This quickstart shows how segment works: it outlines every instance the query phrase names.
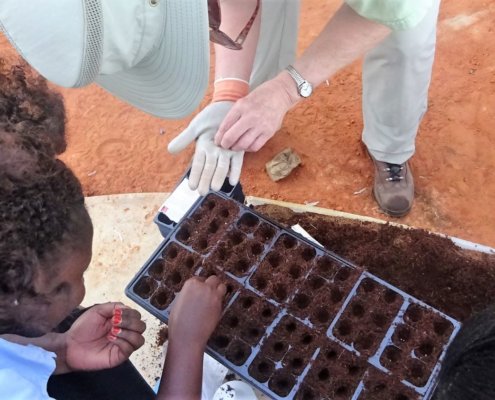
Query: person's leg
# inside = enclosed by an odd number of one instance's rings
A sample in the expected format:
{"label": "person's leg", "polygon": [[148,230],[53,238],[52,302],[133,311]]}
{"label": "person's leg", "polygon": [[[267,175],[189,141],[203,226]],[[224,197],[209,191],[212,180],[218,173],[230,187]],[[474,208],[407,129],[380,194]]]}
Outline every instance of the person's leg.
{"label": "person's leg", "polygon": [[[363,68],[363,111],[364,127],[362,139],[374,161],[377,169],[374,192],[378,202],[383,209],[393,215],[402,215],[408,212],[411,207],[414,187],[411,172],[406,162],[414,154],[416,134],[423,115],[427,108],[427,100],[435,51],[436,37],[436,29],[440,0],[435,0],[433,6],[420,24],[411,30],[393,32],[378,46],[367,54]],[[407,198],[401,200],[395,199],[395,204],[391,199],[398,196]]]}
{"label": "person's leg", "polygon": [[263,0],[262,6],[260,34],[257,47],[250,83],[251,90],[266,81],[274,77],[295,59],[298,34],[299,16],[300,0]]}

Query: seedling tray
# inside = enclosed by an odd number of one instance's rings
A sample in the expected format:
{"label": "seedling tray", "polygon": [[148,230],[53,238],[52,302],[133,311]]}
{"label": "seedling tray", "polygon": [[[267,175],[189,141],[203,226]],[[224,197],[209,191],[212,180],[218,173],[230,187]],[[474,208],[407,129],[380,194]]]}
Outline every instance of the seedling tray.
{"label": "seedling tray", "polygon": [[[164,205],[162,206],[154,218],[154,222],[158,227],[163,237],[166,238],[177,224],[177,223],[171,220],[166,214],[163,209]],[[245,197],[243,192],[242,187],[240,182],[234,186],[230,185],[228,178],[226,178],[220,190],[222,194],[239,202],[244,204]],[[189,168],[179,181],[171,195],[172,197],[176,190],[180,187],[184,180],[188,179],[191,171]],[[198,197],[197,203],[201,201],[201,197]]]}
{"label": "seedling tray", "polygon": [[336,255],[287,230],[223,195],[211,193],[193,206],[154,253],[126,288],[126,295],[167,324],[172,302],[186,280],[195,275],[207,277],[215,274],[228,286],[225,307],[220,323],[207,344],[208,353],[273,399],[294,399],[409,400],[430,398],[445,350],[461,327],[457,321]]}

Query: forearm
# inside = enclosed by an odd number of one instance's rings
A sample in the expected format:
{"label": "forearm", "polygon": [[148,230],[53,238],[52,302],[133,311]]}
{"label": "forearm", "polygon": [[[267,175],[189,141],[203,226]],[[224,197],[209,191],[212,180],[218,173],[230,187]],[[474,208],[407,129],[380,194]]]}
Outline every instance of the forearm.
{"label": "forearm", "polygon": [[[338,71],[366,53],[372,49],[390,33],[390,29],[382,25],[359,16],[349,5],[344,4],[331,19],[317,38],[294,64],[296,70],[315,87],[319,85]],[[285,70],[277,78],[288,85],[293,104],[300,100],[293,82]]]}
{"label": "forearm", "polygon": [[157,400],[197,400],[201,398],[202,375],[204,347],[196,344],[186,343],[185,344],[170,338],[163,372]]}
{"label": "forearm", "polygon": [[[231,50],[219,45],[215,44],[215,79],[225,78],[229,78],[233,77],[249,81],[254,61],[259,34],[261,17],[261,7],[251,29],[248,34],[241,50]],[[235,39],[250,18],[256,6],[256,0],[221,0],[220,4],[222,16],[222,21],[220,29],[230,37]]]}
{"label": "forearm", "polygon": [[61,374],[71,372],[65,361],[66,347],[66,335],[57,333],[49,333],[40,337],[31,338],[17,335],[1,335],[0,337],[8,341],[22,345],[29,345],[29,344],[40,347],[47,351],[55,353],[57,355],[56,360],[56,368],[53,374]]}

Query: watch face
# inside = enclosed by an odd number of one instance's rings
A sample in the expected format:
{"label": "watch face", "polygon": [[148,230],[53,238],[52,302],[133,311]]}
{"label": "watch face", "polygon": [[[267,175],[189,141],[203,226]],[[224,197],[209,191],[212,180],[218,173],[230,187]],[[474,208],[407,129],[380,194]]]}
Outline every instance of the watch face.
{"label": "watch face", "polygon": [[299,87],[299,94],[303,97],[309,97],[312,93],[312,86],[309,82],[305,81]]}

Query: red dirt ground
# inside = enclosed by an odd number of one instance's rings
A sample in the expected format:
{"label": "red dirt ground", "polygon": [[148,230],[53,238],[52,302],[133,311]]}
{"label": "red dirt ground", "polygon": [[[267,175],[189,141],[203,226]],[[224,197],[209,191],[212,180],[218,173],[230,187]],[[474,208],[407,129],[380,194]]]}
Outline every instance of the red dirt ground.
{"label": "red dirt ground", "polygon": [[[437,55],[430,94],[430,108],[423,121],[417,143],[417,152],[412,162],[416,184],[416,201],[412,212],[400,222],[495,246],[495,181],[493,173],[495,169],[495,46],[494,34],[495,3],[488,0],[443,0],[440,17]],[[372,166],[361,144],[361,64],[357,62],[338,74],[329,87],[322,85],[312,98],[290,112],[281,131],[258,153],[246,155],[242,177],[246,194],[301,203],[318,201],[321,206],[384,219],[371,196]],[[169,155],[166,150],[167,143],[184,128],[190,120],[166,121],[151,117],[117,100],[94,85],[86,89],[74,90],[62,89],[68,111],[69,149],[63,157],[80,177],[87,195],[133,192],[170,191],[187,166],[193,151],[192,147],[179,156]],[[319,32],[341,1],[303,0],[299,50],[303,50]],[[264,166],[276,153],[289,146],[299,153],[304,163],[291,176],[277,183],[272,182],[265,173]],[[0,36],[1,55],[13,54],[6,40]]]}

